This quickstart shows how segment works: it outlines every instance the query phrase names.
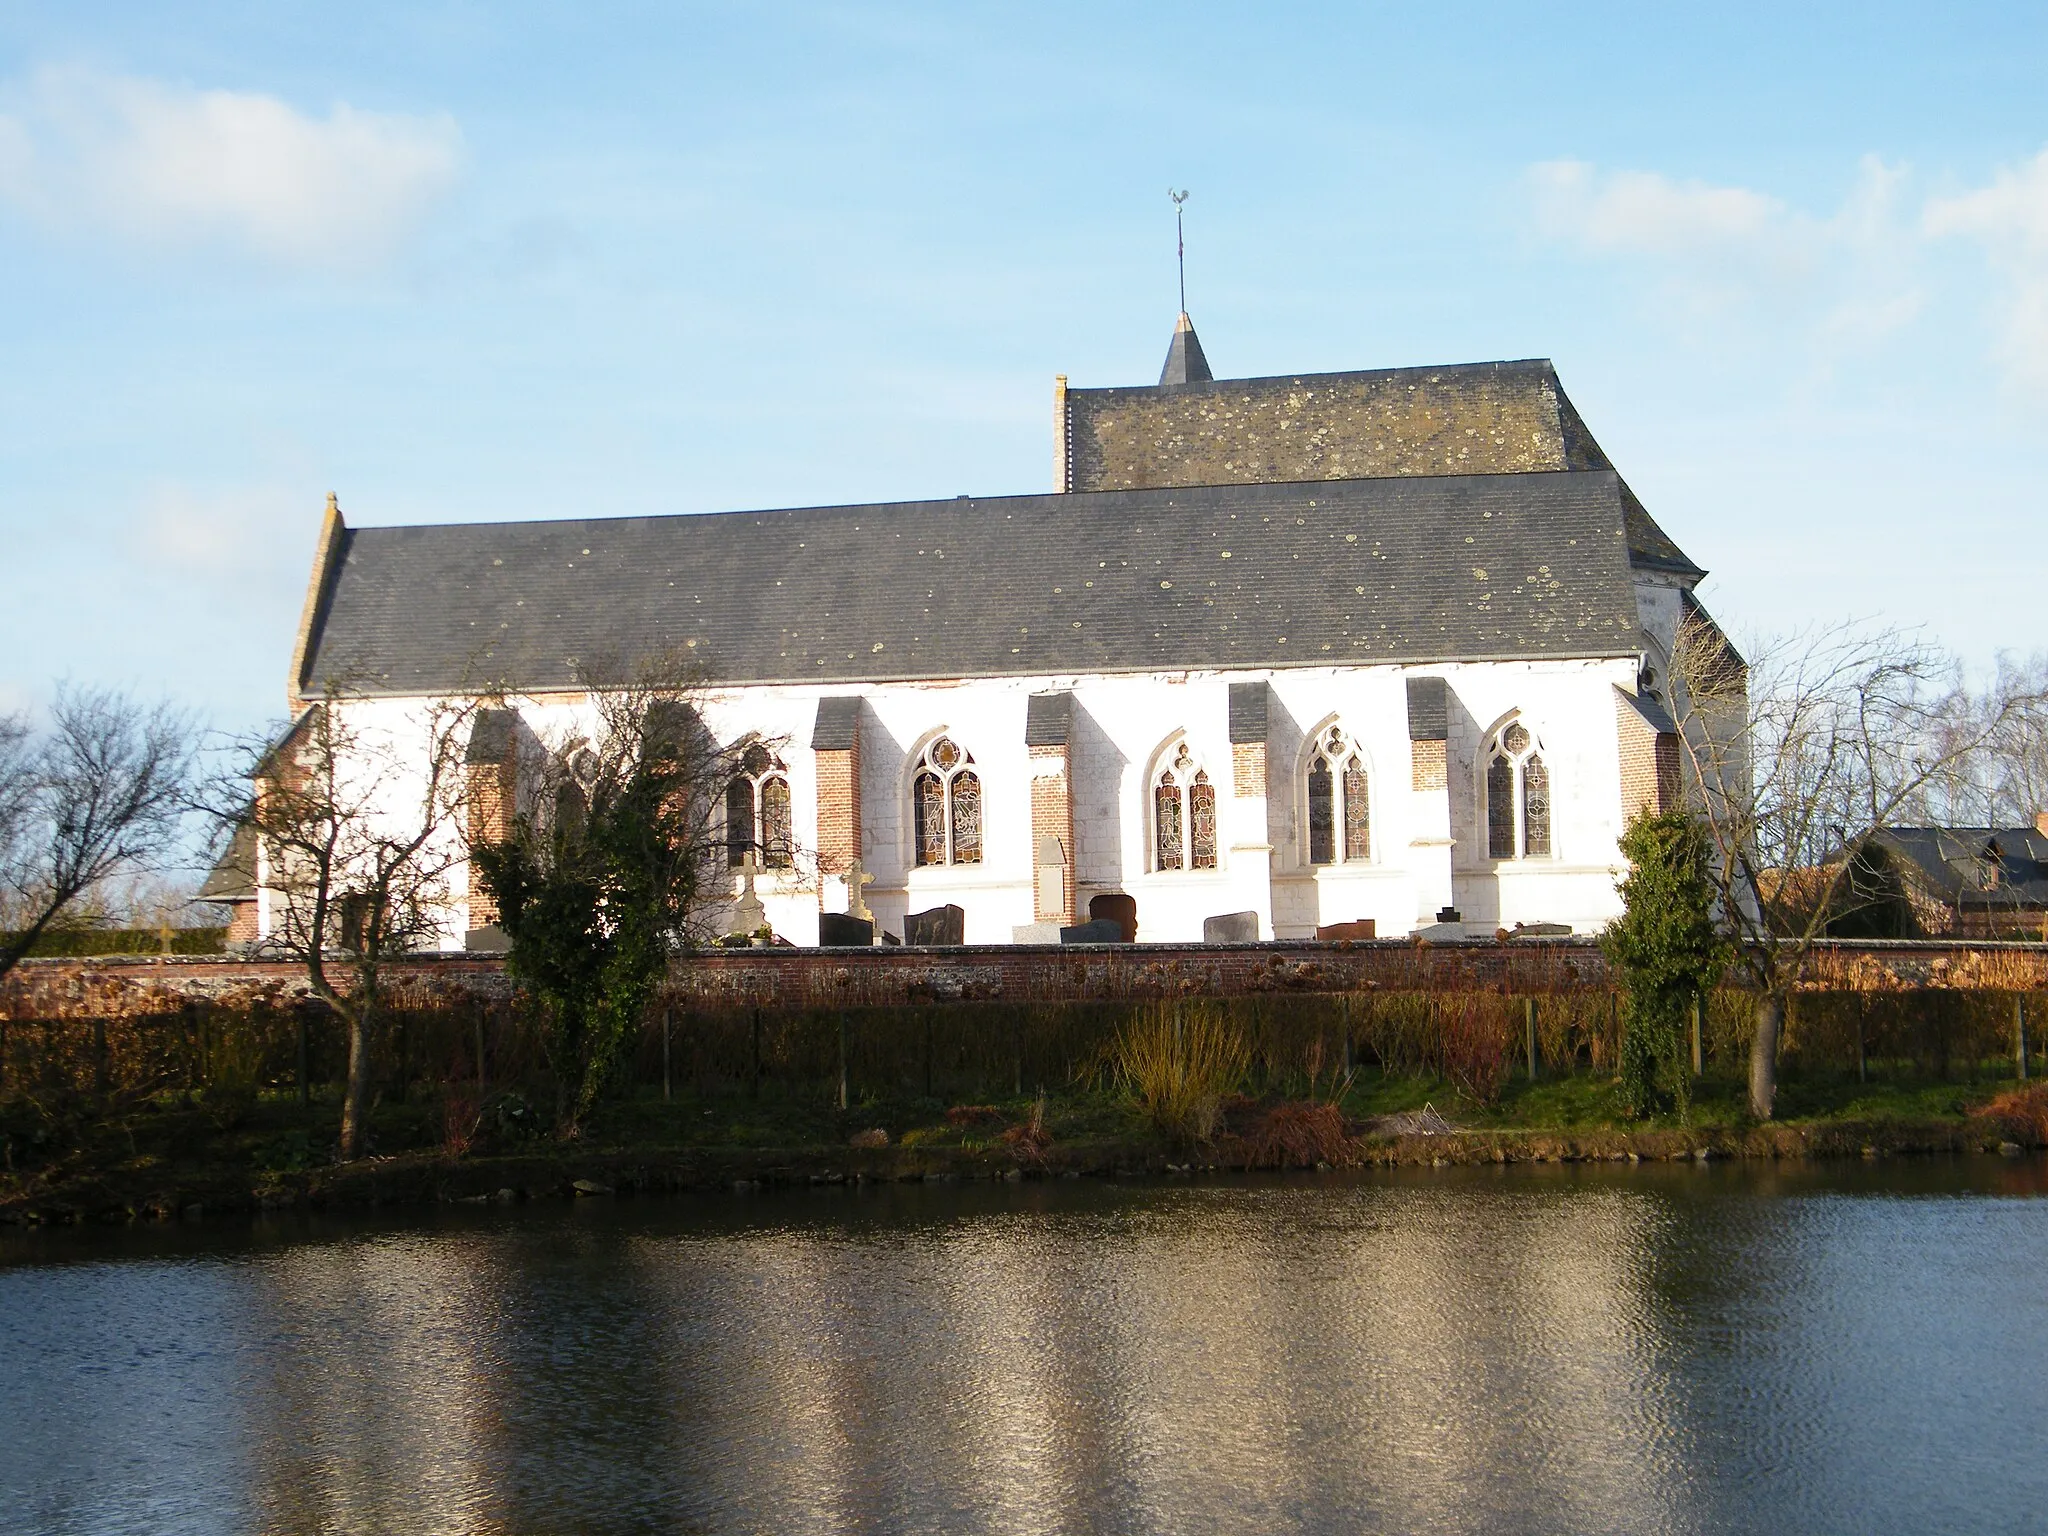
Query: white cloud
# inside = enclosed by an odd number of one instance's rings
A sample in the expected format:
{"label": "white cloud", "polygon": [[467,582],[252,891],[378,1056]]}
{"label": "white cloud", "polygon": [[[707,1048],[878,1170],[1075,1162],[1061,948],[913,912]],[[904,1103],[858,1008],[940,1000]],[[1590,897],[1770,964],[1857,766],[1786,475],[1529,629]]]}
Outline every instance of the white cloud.
{"label": "white cloud", "polygon": [[184,484],[158,483],[145,492],[135,526],[141,550],[153,563],[175,569],[188,576],[212,576],[233,584],[253,575],[278,576],[302,565],[320,506],[298,491],[275,485],[251,485],[200,490]]}
{"label": "white cloud", "polygon": [[228,244],[289,265],[360,267],[382,256],[451,185],[461,164],[461,136],[452,118],[362,111],[337,103],[324,118],[308,117],[274,96],[221,90],[206,91],[89,71],[52,69],[0,94],[0,201],[52,228],[103,231],[149,245]]}
{"label": "white cloud", "polygon": [[1532,166],[1527,178],[1536,228],[1544,237],[1592,255],[1632,262],[1653,278],[1660,301],[1682,317],[1719,323],[1744,315],[1777,329],[1792,326],[1825,350],[1870,343],[1907,324],[1922,309],[1918,236],[1899,208],[1908,173],[1873,156],[1864,158],[1849,194],[1836,212],[1818,216],[1756,189],[1675,180],[1651,172],[1601,170],[1580,161],[1557,161]]}
{"label": "white cloud", "polygon": [[1601,172],[1581,161],[1555,161],[1537,165],[1528,173],[1544,232],[1601,252],[1681,257],[1738,249],[1789,251],[1806,242],[1803,229],[1780,201],[1748,189],[1676,182],[1657,174],[1638,172]]}
{"label": "white cloud", "polygon": [[1922,227],[1933,238],[1962,237],[1978,242],[2007,283],[1999,304],[2002,327],[1996,350],[2014,377],[2036,385],[2048,385],[2048,149],[2028,161],[1999,171],[1989,185],[1966,193],[1930,200],[1923,213]]}

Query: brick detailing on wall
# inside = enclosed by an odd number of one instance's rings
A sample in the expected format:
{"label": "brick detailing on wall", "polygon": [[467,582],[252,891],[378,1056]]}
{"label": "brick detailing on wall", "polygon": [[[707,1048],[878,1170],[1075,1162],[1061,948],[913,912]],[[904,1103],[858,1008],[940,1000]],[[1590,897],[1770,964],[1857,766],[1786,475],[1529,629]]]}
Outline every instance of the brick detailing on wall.
{"label": "brick detailing on wall", "polygon": [[[1044,922],[1077,922],[1078,885],[1075,876],[1075,849],[1070,746],[1032,745],[1028,748],[1031,770],[1031,824],[1033,856],[1034,920]],[[1060,857],[1056,861],[1046,858],[1048,840],[1052,841]]]}
{"label": "brick detailing on wall", "polygon": [[856,734],[848,748],[822,749],[815,752],[817,787],[818,852],[821,872],[844,875],[862,855],[861,775],[859,742]]}
{"label": "brick detailing on wall", "polygon": [[260,917],[259,904],[256,900],[242,900],[230,904],[230,919],[224,941],[230,945],[252,945],[261,938],[259,922]]}
{"label": "brick detailing on wall", "polygon": [[[470,845],[500,843],[510,839],[516,804],[516,759],[509,753],[503,762],[470,762],[466,766],[465,834]],[[474,859],[466,864],[469,925],[473,930],[493,926],[499,921],[499,910],[484,886]]]}
{"label": "brick detailing on wall", "polygon": [[1625,822],[1640,813],[1659,814],[1679,804],[1679,740],[1668,718],[1656,707],[1617,688],[1615,701],[1617,720],[1621,811]]}
{"label": "brick detailing on wall", "polygon": [[1054,437],[1053,490],[1062,494],[1072,489],[1069,445],[1068,377],[1062,373],[1054,378]]}
{"label": "brick detailing on wall", "polygon": [[1447,743],[1442,740],[1417,740],[1411,742],[1411,790],[1418,792],[1447,790]]}
{"label": "brick detailing on wall", "polygon": [[1241,798],[1265,797],[1268,793],[1267,748],[1264,743],[1240,743],[1232,744],[1233,782],[1234,794]]}

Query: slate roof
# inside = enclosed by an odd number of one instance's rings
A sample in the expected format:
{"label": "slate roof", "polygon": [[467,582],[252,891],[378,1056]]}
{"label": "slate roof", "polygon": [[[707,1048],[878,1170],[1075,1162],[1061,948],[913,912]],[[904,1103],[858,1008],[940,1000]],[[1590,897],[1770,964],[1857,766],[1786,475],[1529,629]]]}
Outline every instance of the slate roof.
{"label": "slate roof", "polygon": [[1639,644],[1622,482],[1611,470],[1232,485],[653,517],[363,528],[346,532],[300,683],[315,692],[331,680],[349,692],[411,694],[504,686],[526,690],[575,688],[578,659],[629,661],[681,649],[716,683],[823,682],[1634,654]]}
{"label": "slate roof", "polygon": [[[1180,317],[1158,386],[1069,387],[1065,394],[1068,489],[1079,490],[1448,474],[1609,470],[1615,468],[1564,391],[1552,361],[1542,358],[1214,380],[1187,317]],[[1631,552],[1636,562],[1697,580],[1705,574],[1664,531],[1624,483],[1621,492]]]}
{"label": "slate roof", "polygon": [[1929,827],[1891,827],[1874,834],[1873,841],[1908,861],[1932,892],[1950,905],[2034,908],[2048,906],[2048,837],[2032,827]]}
{"label": "slate roof", "polygon": [[810,743],[813,750],[853,750],[858,741],[860,699],[856,696],[836,696],[819,699]]}
{"label": "slate roof", "polygon": [[193,901],[229,903],[256,899],[257,849],[257,830],[246,821],[236,825],[229,842],[196,893]]}
{"label": "slate roof", "polygon": [[1183,312],[1178,319],[1159,381],[1160,385],[1167,386],[1211,381],[1214,377],[1190,318]]}
{"label": "slate roof", "polygon": [[1262,744],[1267,743],[1270,727],[1271,689],[1266,681],[1235,682],[1229,686],[1227,718],[1228,738],[1232,744]]}
{"label": "slate roof", "polygon": [[1406,680],[1407,710],[1410,740],[1415,741],[1447,741],[1449,733],[1448,685],[1442,677],[1412,677]]}
{"label": "slate roof", "polygon": [[1073,698],[1071,691],[1032,694],[1027,701],[1025,743],[1027,747],[1036,746],[1056,747],[1070,745]]}

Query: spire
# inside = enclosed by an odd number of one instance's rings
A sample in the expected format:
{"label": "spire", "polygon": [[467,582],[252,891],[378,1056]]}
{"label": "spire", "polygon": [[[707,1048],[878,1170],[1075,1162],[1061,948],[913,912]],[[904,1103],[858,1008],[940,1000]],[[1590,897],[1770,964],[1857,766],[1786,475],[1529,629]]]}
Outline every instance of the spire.
{"label": "spire", "polygon": [[1212,381],[1213,376],[1186,309],[1184,208],[1189,192],[1168,188],[1168,194],[1176,209],[1176,238],[1180,307],[1179,316],[1159,382],[1162,386]]}
{"label": "spire", "polygon": [[1184,310],[1179,316],[1159,382],[1162,386],[1212,381],[1214,377],[1190,318]]}

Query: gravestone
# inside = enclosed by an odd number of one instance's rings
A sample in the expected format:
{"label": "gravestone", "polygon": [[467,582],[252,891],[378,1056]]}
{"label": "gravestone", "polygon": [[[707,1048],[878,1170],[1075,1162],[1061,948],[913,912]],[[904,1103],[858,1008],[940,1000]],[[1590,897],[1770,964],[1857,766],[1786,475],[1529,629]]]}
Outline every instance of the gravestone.
{"label": "gravestone", "polygon": [[819,942],[821,947],[871,947],[874,942],[874,924],[870,920],[837,913],[819,913]]}
{"label": "gravestone", "polygon": [[1097,944],[1125,942],[1123,924],[1113,919],[1098,918],[1076,926],[1062,927],[1059,931],[1059,943],[1064,944]]}
{"label": "gravestone", "polygon": [[1045,921],[1013,926],[1011,943],[1021,945],[1053,945],[1059,942],[1061,925],[1058,921]]}
{"label": "gravestone", "polygon": [[755,891],[755,882],[758,866],[755,856],[750,850],[744,857],[741,867],[743,889],[734,906],[731,932],[751,935],[767,922],[765,910]]}
{"label": "gravestone", "polygon": [[865,870],[860,860],[856,858],[850,865],[846,873],[847,897],[847,911],[850,916],[872,922],[874,916],[864,900],[864,888],[875,880],[875,876]]}
{"label": "gravestone", "polygon": [[1202,940],[1206,943],[1256,943],[1259,938],[1258,914],[1254,911],[1243,911],[1204,918]]}
{"label": "gravestone", "polygon": [[904,940],[907,945],[915,947],[959,946],[964,944],[964,909],[956,905],[946,904],[923,912],[908,914],[905,919]]}
{"label": "gravestone", "polygon": [[1376,919],[1362,919],[1318,926],[1314,936],[1321,941],[1335,941],[1346,940],[1357,941],[1372,940],[1376,938]]}
{"label": "gravestone", "polygon": [[1119,924],[1121,931],[1120,942],[1135,943],[1137,935],[1137,905],[1134,898],[1126,893],[1115,892],[1097,895],[1090,900],[1089,915],[1091,920],[1113,920]]}

